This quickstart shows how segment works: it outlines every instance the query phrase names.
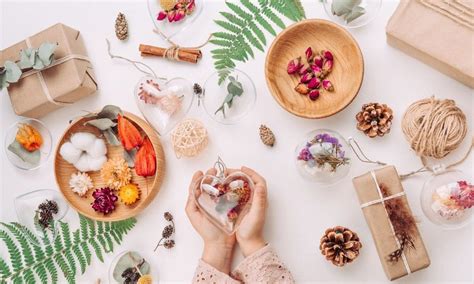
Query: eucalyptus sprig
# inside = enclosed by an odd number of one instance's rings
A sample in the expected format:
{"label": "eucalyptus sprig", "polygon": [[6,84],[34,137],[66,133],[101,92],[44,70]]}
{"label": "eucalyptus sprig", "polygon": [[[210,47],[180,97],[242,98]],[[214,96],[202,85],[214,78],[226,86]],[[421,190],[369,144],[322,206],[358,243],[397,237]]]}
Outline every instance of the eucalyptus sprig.
{"label": "eucalyptus sprig", "polygon": [[228,82],[227,89],[228,93],[223,102],[221,106],[216,110],[215,114],[216,114],[221,111],[225,119],[225,105],[227,105],[229,109],[232,107],[234,98],[236,97],[240,97],[243,93],[244,92],[243,88],[242,83],[238,81],[238,77],[229,76],[228,78],[229,80],[229,84]]}
{"label": "eucalyptus sprig", "polygon": [[343,18],[347,24],[358,18],[366,13],[365,9],[361,6],[360,7],[361,1],[362,0],[333,0],[331,7],[331,8],[333,15],[336,15]]}
{"label": "eucalyptus sprig", "polygon": [[49,66],[53,61],[54,56],[54,52],[57,46],[57,43],[50,43],[46,42],[46,43],[41,44],[39,48],[30,48],[24,49],[20,51],[20,59],[17,63],[10,61],[5,61],[4,66],[0,68],[0,90],[7,87],[12,83],[16,83],[20,78],[23,72],[30,69],[40,70],[45,68]]}

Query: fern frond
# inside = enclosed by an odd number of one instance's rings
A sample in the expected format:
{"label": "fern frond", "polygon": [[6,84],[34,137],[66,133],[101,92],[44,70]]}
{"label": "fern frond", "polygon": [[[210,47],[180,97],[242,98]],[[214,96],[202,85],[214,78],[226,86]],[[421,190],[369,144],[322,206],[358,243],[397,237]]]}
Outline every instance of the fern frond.
{"label": "fern frond", "polygon": [[[250,0],[239,0],[240,4],[227,1],[225,3],[229,10],[220,12],[222,19],[218,19],[214,20],[218,27],[222,28],[222,31],[217,31],[213,33],[213,39],[209,41],[218,47],[211,51],[215,69],[218,71],[236,67],[235,61],[245,62],[250,58],[255,58],[253,47],[263,52],[267,42],[264,32],[264,30],[274,36],[277,35],[273,25],[275,25],[282,29],[286,26],[279,14],[293,21],[298,21],[305,18],[305,14],[300,0],[258,0],[258,4]],[[219,73],[219,85],[223,82],[230,73],[230,71]]]}
{"label": "fern frond", "polygon": [[79,265],[81,273],[84,273],[91,260],[92,255],[89,246],[92,247],[97,257],[103,262],[103,251],[108,252],[113,251],[114,243],[120,244],[124,235],[134,227],[136,219],[130,219],[118,222],[107,223],[101,222],[95,222],[79,214],[80,222],[80,228],[71,233],[69,225],[60,221],[58,235],[52,244],[44,240],[46,246],[42,248],[34,244],[38,239],[30,230],[18,223],[1,223],[7,230],[0,230],[0,239],[4,242],[8,252],[11,265],[4,259],[0,258],[0,283],[8,282],[17,283],[35,283],[38,278],[41,283],[58,283],[58,268],[62,272],[68,283],[75,283],[76,273]]}

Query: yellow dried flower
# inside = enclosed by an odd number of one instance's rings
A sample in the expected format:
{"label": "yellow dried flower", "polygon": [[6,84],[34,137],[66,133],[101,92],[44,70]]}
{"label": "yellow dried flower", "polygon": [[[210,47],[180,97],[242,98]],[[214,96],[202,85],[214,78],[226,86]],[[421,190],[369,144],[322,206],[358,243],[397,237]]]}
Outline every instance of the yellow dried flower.
{"label": "yellow dried flower", "polygon": [[130,183],[132,176],[131,170],[128,166],[127,162],[122,158],[112,158],[107,161],[103,166],[101,170],[101,176],[106,185],[112,189],[118,190],[120,188]]}
{"label": "yellow dried flower", "polygon": [[159,3],[163,10],[168,11],[174,8],[177,2],[176,0],[159,0]]}
{"label": "yellow dried flower", "polygon": [[122,202],[126,205],[131,205],[133,204],[139,199],[140,195],[140,191],[137,185],[133,184],[127,184],[129,185],[122,186],[120,189],[118,194]]}

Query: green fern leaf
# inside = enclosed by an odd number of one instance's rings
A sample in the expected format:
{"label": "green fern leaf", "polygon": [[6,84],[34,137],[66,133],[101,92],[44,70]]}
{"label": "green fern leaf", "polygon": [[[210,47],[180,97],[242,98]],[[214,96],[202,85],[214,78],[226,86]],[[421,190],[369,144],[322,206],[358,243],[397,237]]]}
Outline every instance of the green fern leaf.
{"label": "green fern leaf", "polygon": [[88,237],[88,223],[87,218],[80,214],[79,213],[80,226],[80,230],[82,239],[87,239]]}
{"label": "green fern leaf", "polygon": [[47,283],[48,281],[48,277],[46,269],[43,263],[37,263],[33,268],[33,269],[38,276],[38,279],[39,277],[41,283]]}
{"label": "green fern leaf", "polygon": [[32,246],[34,250],[35,258],[37,261],[45,258],[45,253],[42,248],[42,247],[38,245],[40,242],[34,234],[24,226],[16,222],[12,222],[11,224],[18,228],[32,242]]}
{"label": "green fern leaf", "polygon": [[252,44],[257,48],[263,52],[264,50],[263,46],[262,46],[258,40],[252,33],[249,29],[244,29],[243,32],[244,35],[251,44]]}
{"label": "green fern leaf", "polygon": [[232,42],[227,40],[219,39],[211,39],[209,42],[214,44],[217,45],[225,47],[230,47],[232,46]]}
{"label": "green fern leaf", "polygon": [[14,225],[3,223],[4,222],[0,223],[2,225],[9,230],[18,242],[20,244],[21,252],[24,262],[27,266],[32,264],[35,260],[33,254],[33,252],[28,242],[28,240],[25,236],[21,231],[20,229],[19,229]]}
{"label": "green fern leaf", "polygon": [[240,28],[228,22],[223,21],[219,20],[215,20],[215,23],[220,26],[229,31],[235,34],[239,34],[240,32]]}
{"label": "green fern leaf", "polygon": [[54,255],[54,261],[57,263],[68,283],[74,283],[74,278],[70,276],[72,276],[72,274],[69,267],[68,266],[64,257],[61,253]]}
{"label": "green fern leaf", "polygon": [[36,283],[34,274],[33,274],[32,270],[28,269],[26,270],[24,270],[22,276],[23,274],[23,282],[26,283],[30,284],[34,284]]}
{"label": "green fern leaf", "polygon": [[241,19],[233,14],[226,12],[220,12],[221,15],[225,18],[231,23],[237,26],[241,27],[246,25],[246,21]]}
{"label": "green fern leaf", "polygon": [[223,32],[215,32],[214,34],[213,32],[213,37],[218,38],[224,39],[230,41],[232,41],[233,40],[235,36],[229,33]]}
{"label": "green fern leaf", "polygon": [[13,272],[17,272],[21,270],[23,266],[23,264],[21,254],[15,243],[11,237],[5,231],[1,230],[0,231],[0,237],[4,242],[7,248],[10,257],[11,265],[12,263]]}
{"label": "green fern leaf", "polygon": [[[253,15],[246,12],[237,5],[231,2],[227,2],[227,1],[225,2],[228,7],[241,18],[244,20],[244,24],[247,22],[252,20],[253,19]],[[243,26],[241,25],[240,25],[238,26]]]}
{"label": "green fern leaf", "polygon": [[0,258],[0,281],[4,278],[11,274],[10,266],[8,264],[3,258]]}
{"label": "green fern leaf", "polygon": [[256,17],[255,20],[266,30],[271,34],[274,36],[277,34],[275,30],[269,22],[263,17]]}
{"label": "green fern leaf", "polygon": [[253,32],[258,38],[262,44],[263,45],[265,46],[266,44],[266,39],[264,34],[260,28],[253,22],[249,22],[248,25]]}
{"label": "green fern leaf", "polygon": [[266,7],[262,10],[262,12],[263,14],[274,23],[282,29],[286,28],[284,23],[270,8]]}
{"label": "green fern leaf", "polygon": [[83,252],[81,251],[80,246],[80,232],[81,231],[77,230],[73,233],[73,241],[75,245],[73,247],[73,252],[75,255],[79,263],[81,271],[81,274],[84,274],[87,264],[86,259]]}
{"label": "green fern leaf", "polygon": [[83,253],[85,257],[88,266],[89,265],[91,264],[92,255],[88,245],[86,242],[81,242],[80,245],[81,250]]}
{"label": "green fern leaf", "polygon": [[52,283],[58,283],[58,273],[56,267],[52,258],[49,258],[44,262],[46,270],[48,271],[51,278]]}
{"label": "green fern leaf", "polygon": [[240,0],[240,1],[244,7],[245,7],[254,14],[258,14],[260,11],[260,9],[248,0]]}
{"label": "green fern leaf", "polygon": [[93,238],[89,240],[89,242],[93,248],[96,254],[96,255],[101,262],[104,262],[103,255],[101,249],[96,240],[96,239]]}

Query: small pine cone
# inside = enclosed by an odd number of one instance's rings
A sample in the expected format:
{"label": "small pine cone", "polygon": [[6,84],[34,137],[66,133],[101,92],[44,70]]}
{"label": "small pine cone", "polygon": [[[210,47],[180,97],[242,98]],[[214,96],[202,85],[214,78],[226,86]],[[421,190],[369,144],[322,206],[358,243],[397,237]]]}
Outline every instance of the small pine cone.
{"label": "small pine cone", "polygon": [[202,90],[203,91],[201,86],[199,84],[195,83],[193,86],[193,90],[195,94],[199,95],[202,94]]}
{"label": "small pine cone", "polygon": [[165,220],[169,221],[170,223],[173,219],[173,217],[171,213],[169,212],[165,212],[164,215]]}
{"label": "small pine cone", "polygon": [[162,237],[166,239],[170,237],[172,236],[170,235],[172,235],[174,231],[174,227],[172,225],[168,225],[163,229],[162,233]]}
{"label": "small pine cone", "polygon": [[166,249],[170,249],[174,247],[175,245],[175,241],[170,239],[171,240],[166,240],[163,244],[163,245]]}
{"label": "small pine cone", "polygon": [[327,229],[324,234],[320,241],[320,249],[322,254],[325,255],[327,260],[332,262],[334,265],[342,267],[347,263],[349,263],[356,259],[359,254],[359,250],[361,249],[362,245],[356,233],[347,228],[340,226],[335,226],[337,227]]}
{"label": "small pine cone", "polygon": [[128,26],[127,21],[124,14],[123,13],[119,13],[116,19],[115,26],[115,31],[116,35],[119,40],[123,40],[127,39],[128,35]]}
{"label": "small pine cone", "polygon": [[275,142],[275,137],[271,129],[266,126],[262,124],[259,129],[260,137],[260,138],[263,143],[264,144],[268,146],[273,147]]}
{"label": "small pine cone", "polygon": [[362,109],[356,116],[357,124],[357,128],[371,138],[378,136],[383,136],[389,133],[391,126],[393,117],[393,113],[392,109],[385,104],[372,103],[362,105]]}

